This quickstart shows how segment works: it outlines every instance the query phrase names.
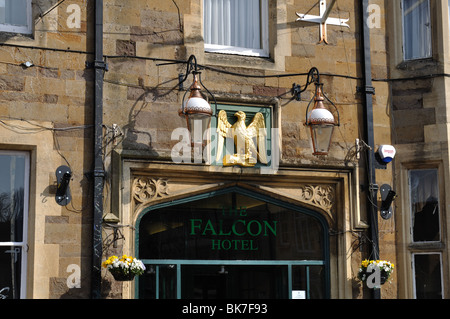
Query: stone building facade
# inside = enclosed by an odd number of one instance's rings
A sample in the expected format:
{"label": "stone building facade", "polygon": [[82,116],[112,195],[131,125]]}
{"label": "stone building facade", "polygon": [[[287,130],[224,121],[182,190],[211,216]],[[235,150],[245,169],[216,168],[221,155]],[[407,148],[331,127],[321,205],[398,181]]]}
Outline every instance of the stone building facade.
{"label": "stone building facade", "polygon": [[[440,109],[446,115],[446,45],[434,44],[432,57],[406,63],[397,49],[402,35],[402,1],[340,1],[270,0],[253,1],[253,9],[242,7],[235,10],[261,10],[256,18],[262,35],[256,49],[212,44],[207,39],[213,29],[207,29],[210,13],[208,0],[153,1],[23,0],[23,5],[29,18],[18,31],[2,20],[0,51],[0,154],[10,166],[2,165],[9,179],[18,174],[16,160],[24,161],[23,219],[15,218],[26,236],[2,239],[0,249],[8,252],[8,260],[0,259],[14,280],[4,279],[12,298],[179,298],[203,297],[340,298],[414,298],[415,284],[411,260],[418,251],[440,253],[443,284],[448,276],[444,189],[448,179],[448,142],[445,117],[436,116]],[[263,111],[271,135],[268,143],[269,165],[259,162],[255,167],[227,166],[216,160],[218,110],[234,113],[241,109],[250,116]],[[408,170],[421,167],[439,169],[441,241],[409,245],[409,203]],[[203,85],[213,107],[212,135],[206,137],[205,160],[177,160],[183,140],[187,122],[178,113],[192,82],[188,59],[194,55]],[[315,89],[311,84],[297,99],[292,90],[298,85],[304,86],[313,67],[318,68],[324,92],[337,109],[331,109],[340,122],[333,133],[329,155],[312,155],[305,119]],[[135,255],[146,263],[147,272],[135,281],[118,282],[99,264],[110,255]],[[389,281],[373,292],[357,279],[361,260],[378,256],[397,265]],[[433,37],[448,37],[447,2],[431,0]],[[54,199],[59,187],[57,167],[70,167],[70,203],[63,204]],[[380,218],[381,186],[390,186],[399,196],[392,204],[393,217],[386,219]],[[321,35],[319,23],[297,20],[304,14],[320,16],[320,8],[332,4],[325,33]],[[374,155],[381,145],[394,145],[398,153],[392,164],[380,165]],[[258,287],[258,276],[269,276],[274,284]],[[1,222],[12,229],[12,218]],[[224,219],[226,212],[240,215]],[[335,20],[344,21],[340,26],[331,24]]]}
{"label": "stone building facade", "polygon": [[[449,5],[447,1],[432,1],[422,4],[420,10],[425,23],[421,29],[425,31],[419,38],[426,51],[417,52],[407,46],[408,36],[403,34],[403,42],[401,37],[402,9],[400,1],[392,1],[387,18],[394,31],[389,40],[390,54],[389,58],[391,89],[391,100],[392,138],[400,156],[396,159],[394,173],[397,189],[401,190],[396,206],[397,210],[397,233],[396,240],[398,252],[398,279],[400,283],[398,287],[399,296],[403,298],[423,298],[428,295],[437,298],[448,298],[448,224],[446,213],[448,206],[448,153],[447,112],[448,71]],[[433,202],[434,223],[426,225],[427,229],[437,229],[432,236],[417,236],[416,226],[421,222],[420,215],[425,214],[424,203]],[[420,276],[424,273],[431,274],[432,282],[425,283]],[[424,187],[416,185],[419,180]],[[413,52],[412,58],[407,57]]]}

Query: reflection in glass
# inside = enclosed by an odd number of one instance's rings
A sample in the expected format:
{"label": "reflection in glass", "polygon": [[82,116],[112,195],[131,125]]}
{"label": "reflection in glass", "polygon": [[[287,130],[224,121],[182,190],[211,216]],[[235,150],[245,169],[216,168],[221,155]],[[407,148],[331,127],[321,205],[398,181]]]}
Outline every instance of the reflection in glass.
{"label": "reflection in glass", "polygon": [[409,171],[410,185],[411,211],[413,228],[413,242],[434,241],[440,241],[439,200],[438,174],[436,169],[427,169],[425,170],[413,170]]}
{"label": "reflection in glass", "polygon": [[187,265],[182,267],[182,272],[181,277],[183,278],[182,293],[182,298],[187,299],[283,299],[287,299],[287,267],[281,266],[251,266],[233,265],[221,266],[213,265],[197,266]]}
{"label": "reflection in glass", "polygon": [[229,193],[209,198],[151,211],[142,218],[139,228],[139,255],[140,259],[237,260],[324,260],[323,245],[323,230],[321,224],[314,217],[235,193]]}
{"label": "reflection in glass", "polygon": [[441,254],[414,254],[415,287],[415,293],[417,299],[442,299],[443,295],[442,294],[441,265]]}
{"label": "reflection in glass", "polygon": [[25,161],[25,157],[18,155],[0,155],[0,242],[18,242],[22,241],[23,216],[24,200],[24,183]]}
{"label": "reflection in glass", "polygon": [[403,7],[403,20],[404,26],[403,31],[404,43],[404,56],[405,60],[424,58],[430,57],[432,52],[431,47],[431,34],[430,11],[430,5],[429,0],[403,0],[402,9]]}
{"label": "reflection in glass", "polygon": [[20,286],[21,264],[21,248],[12,246],[0,246],[0,299],[16,299],[20,297]]}
{"label": "reflection in glass", "polygon": [[23,154],[4,152],[0,154],[0,299],[5,298],[19,298],[21,295],[20,287],[21,289],[22,261],[23,255],[22,253],[24,237],[24,209],[25,199],[24,197],[26,156]]}
{"label": "reflection in glass", "polygon": [[140,293],[139,291],[140,298],[147,299],[176,299],[176,270],[175,265],[146,265],[146,270],[144,274],[139,277],[139,285]]}
{"label": "reflection in glass", "polygon": [[[314,216],[257,199],[238,192],[231,192],[223,194],[206,194],[199,199],[149,211],[141,218],[137,232],[139,240],[138,257],[146,262],[147,272],[139,278],[139,298],[172,299],[176,298],[199,299],[286,299],[291,297],[291,287],[305,291],[306,298],[326,298],[327,281],[324,225]],[[294,261],[299,265],[291,265]]]}
{"label": "reflection in glass", "polygon": [[293,266],[292,273],[293,271],[292,282],[292,290],[304,292],[304,299],[321,299],[325,298],[324,292],[325,290],[325,272],[323,266]]}
{"label": "reflection in glass", "polygon": [[26,12],[27,4],[27,0],[0,0],[0,23],[5,24],[23,26],[27,26],[27,15],[23,13]]}

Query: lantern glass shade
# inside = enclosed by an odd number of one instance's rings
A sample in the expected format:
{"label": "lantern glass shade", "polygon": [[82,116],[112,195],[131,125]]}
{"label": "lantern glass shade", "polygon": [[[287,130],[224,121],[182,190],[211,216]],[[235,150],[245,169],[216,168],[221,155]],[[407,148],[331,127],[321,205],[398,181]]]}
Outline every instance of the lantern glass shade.
{"label": "lantern glass shade", "polygon": [[313,155],[327,155],[330,147],[332,134],[334,129],[334,125],[326,124],[310,124],[311,142],[313,151]]}
{"label": "lantern glass shade", "polygon": [[190,133],[191,139],[191,144],[194,145],[200,145],[198,144],[204,145],[205,132],[209,127],[211,119],[211,116],[203,114],[192,114],[187,116],[187,123],[188,129]]}

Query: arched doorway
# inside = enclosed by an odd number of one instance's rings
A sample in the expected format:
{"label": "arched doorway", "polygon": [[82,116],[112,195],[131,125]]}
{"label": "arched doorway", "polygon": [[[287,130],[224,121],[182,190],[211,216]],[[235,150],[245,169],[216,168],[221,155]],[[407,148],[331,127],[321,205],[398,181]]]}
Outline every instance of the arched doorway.
{"label": "arched doorway", "polygon": [[165,299],[270,299],[306,298],[311,299],[329,298],[330,294],[329,246],[328,225],[325,219],[317,212],[238,187],[223,189],[148,207],[140,215],[136,224],[136,255],[143,261],[147,268],[146,272],[136,283],[136,295],[140,298]]}

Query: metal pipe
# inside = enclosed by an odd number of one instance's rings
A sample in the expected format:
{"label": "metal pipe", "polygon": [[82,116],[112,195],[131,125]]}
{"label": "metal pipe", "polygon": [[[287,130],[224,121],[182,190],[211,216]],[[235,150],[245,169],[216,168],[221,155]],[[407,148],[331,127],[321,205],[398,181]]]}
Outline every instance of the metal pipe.
{"label": "metal pipe", "polygon": [[[361,11],[362,51],[363,70],[364,86],[363,90],[365,95],[365,125],[367,144],[371,147],[367,149],[368,173],[368,202],[367,206],[368,210],[368,215],[370,226],[370,233],[372,245],[371,255],[374,260],[379,259],[378,219],[377,195],[378,191],[378,186],[376,182],[375,159],[374,148],[375,150],[374,139],[373,110],[373,101],[374,87],[372,86],[371,63],[370,40],[370,30],[367,23],[369,15],[368,8],[369,0],[361,0]],[[372,297],[375,299],[380,299],[380,289],[372,289],[373,293]]]}
{"label": "metal pipe", "polygon": [[104,173],[102,157],[102,151],[103,97],[103,75],[105,67],[103,59],[103,0],[96,0],[95,5],[95,59],[94,63],[95,75],[94,100],[95,98],[94,115],[94,187],[93,210],[93,240],[92,263],[91,286],[91,298],[95,299],[99,299],[101,295],[101,272],[102,250],[102,227],[103,205],[103,195]]}

